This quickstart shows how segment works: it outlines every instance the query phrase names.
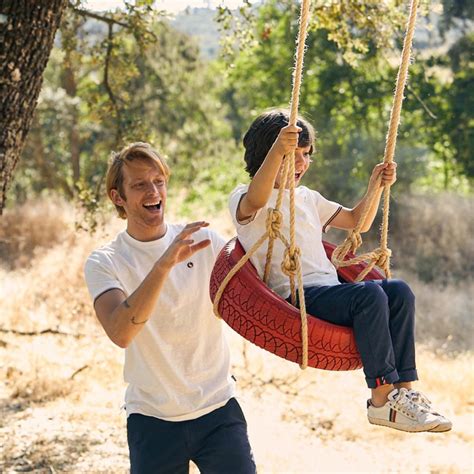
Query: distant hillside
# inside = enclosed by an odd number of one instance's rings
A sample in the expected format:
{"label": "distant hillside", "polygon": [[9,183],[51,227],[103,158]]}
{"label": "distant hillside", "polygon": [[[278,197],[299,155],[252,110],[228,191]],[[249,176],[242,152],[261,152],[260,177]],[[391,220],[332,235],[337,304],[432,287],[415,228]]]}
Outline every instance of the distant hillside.
{"label": "distant hillside", "polygon": [[[209,60],[215,59],[219,53],[220,33],[215,19],[217,10],[209,8],[188,8],[169,20],[172,27],[190,36],[197,42],[203,58]],[[417,22],[417,26],[414,41],[414,50],[426,50],[431,53],[444,53],[462,35],[464,30],[473,28],[472,22],[467,21],[463,23],[458,22],[442,37],[439,32],[438,26],[440,19],[440,13],[431,12],[429,17],[420,17]],[[105,24],[92,19],[88,19],[85,28],[90,44],[101,40],[106,33],[107,29]],[[60,43],[58,34],[55,45],[59,47]]]}
{"label": "distant hillside", "polygon": [[205,8],[188,8],[176,16],[171,22],[172,26],[178,30],[196,39],[200,48],[203,59],[213,59],[218,55],[220,34],[215,20],[216,10]]}
{"label": "distant hillside", "polygon": [[[216,10],[208,8],[188,8],[176,16],[171,22],[172,26],[181,31],[196,39],[199,45],[203,59],[213,59],[217,57],[219,50],[220,33],[215,20]],[[415,50],[426,50],[433,51],[444,52],[463,34],[459,26],[453,28],[447,32],[444,38],[439,35],[438,24],[440,20],[440,14],[431,12],[429,17],[419,17],[414,42]]]}

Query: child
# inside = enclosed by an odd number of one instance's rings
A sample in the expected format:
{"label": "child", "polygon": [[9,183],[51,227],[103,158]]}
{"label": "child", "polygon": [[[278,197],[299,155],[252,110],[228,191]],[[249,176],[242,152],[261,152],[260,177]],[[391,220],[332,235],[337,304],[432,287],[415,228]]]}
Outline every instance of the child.
{"label": "child", "polygon": [[[368,195],[377,186],[375,202],[370,209],[362,229],[363,233],[370,228],[375,217],[384,185],[392,185],[396,180],[396,164],[378,164],[373,169],[366,194],[354,208],[346,208],[299,184],[310,164],[315,134],[311,125],[301,117],[295,126],[289,126],[289,113],[285,110],[272,110],[261,115],[251,125],[244,138],[246,170],[252,179],[249,185],[239,185],[230,196],[229,206],[239,239],[246,250],[265,232],[267,209],[275,206],[279,187],[286,184],[281,182],[280,171],[285,156],[295,149],[295,175],[289,178],[295,180],[296,243],[301,248],[301,262],[307,312],[332,323],[352,327],[363,364],[366,381],[372,393],[367,405],[369,422],[411,432],[428,431],[449,431],[452,426],[450,421],[432,410],[429,400],[419,392],[412,390],[412,382],[418,379],[415,362],[414,323],[414,296],[407,284],[399,280],[382,280],[340,284],[335,268],[327,257],[322,244],[322,234],[330,226],[342,229],[353,229],[358,222]],[[276,239],[268,283],[269,287],[286,300],[290,297],[289,278],[282,273],[280,265],[285,247]],[[266,258],[266,249],[263,245],[250,259],[262,277]],[[281,208],[284,216],[289,216],[287,194]],[[287,218],[282,227],[283,235],[289,235]]]}

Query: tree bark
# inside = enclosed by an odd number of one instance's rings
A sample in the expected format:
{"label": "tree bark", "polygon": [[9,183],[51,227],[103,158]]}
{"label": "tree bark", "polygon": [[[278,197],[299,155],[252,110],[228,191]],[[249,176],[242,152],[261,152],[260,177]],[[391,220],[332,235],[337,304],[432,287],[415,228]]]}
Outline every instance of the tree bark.
{"label": "tree bark", "polygon": [[5,205],[7,191],[10,184],[30,127],[42,83],[43,75],[53,44],[55,34],[60,23],[61,16],[67,4],[67,0],[0,0],[0,216]]}

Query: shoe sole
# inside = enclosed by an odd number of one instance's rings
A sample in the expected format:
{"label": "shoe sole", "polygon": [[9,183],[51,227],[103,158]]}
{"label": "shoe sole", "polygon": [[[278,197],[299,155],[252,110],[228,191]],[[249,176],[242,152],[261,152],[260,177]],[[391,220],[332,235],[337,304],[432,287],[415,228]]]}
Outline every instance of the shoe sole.
{"label": "shoe sole", "polygon": [[448,425],[445,425],[441,424],[430,430],[428,431],[433,432],[440,432],[438,433],[450,431],[452,428],[452,424]]}
{"label": "shoe sole", "polygon": [[439,427],[439,423],[435,422],[427,425],[422,426],[408,425],[402,425],[398,423],[395,423],[388,420],[380,419],[376,418],[368,417],[369,423],[376,425],[383,426],[406,432],[434,432],[432,431]]}
{"label": "shoe sole", "polygon": [[436,427],[429,431],[434,432],[446,432],[451,430],[452,428],[452,423],[444,417],[438,413],[436,412],[432,412],[433,414],[437,416],[442,420],[444,420]]}

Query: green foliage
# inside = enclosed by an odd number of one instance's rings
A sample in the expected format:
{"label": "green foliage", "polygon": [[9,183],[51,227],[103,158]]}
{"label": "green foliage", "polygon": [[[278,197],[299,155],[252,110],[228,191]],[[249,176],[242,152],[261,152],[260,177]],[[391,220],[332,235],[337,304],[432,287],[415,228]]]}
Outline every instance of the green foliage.
{"label": "green foliage", "polygon": [[78,182],[77,185],[77,196],[76,203],[81,212],[80,219],[76,220],[75,225],[76,230],[84,230],[93,233],[97,230],[100,224],[104,222],[100,213],[103,203],[101,199],[101,186],[102,182],[100,182],[96,189],[94,189],[86,183]]}
{"label": "green foliage", "polygon": [[[300,105],[301,110],[318,129],[317,155],[305,181],[331,197],[350,204],[362,193],[373,165],[382,160],[400,52],[387,47],[394,38],[401,43],[407,11],[405,2],[388,3],[358,2],[326,2],[314,6],[316,12],[308,37]],[[450,53],[452,70],[462,65],[451,81],[443,84],[438,75],[430,72],[429,61],[417,58],[412,68],[399,134],[396,159],[400,165],[396,193],[432,181],[440,181],[445,189],[459,185],[464,174],[468,176],[472,161],[468,155],[472,138],[472,123],[468,122],[473,109],[466,85],[472,81],[471,68],[465,63],[471,47],[465,37]],[[272,0],[265,3],[254,12],[247,24],[251,30],[242,49],[225,50],[224,60],[229,64],[226,86],[221,97],[230,105],[234,137],[239,140],[252,120],[264,109],[287,105],[291,89],[291,70],[293,66],[294,39],[297,33],[298,5],[284,0]],[[230,38],[241,38],[243,33],[239,32]],[[232,26],[224,22],[224,29]]]}
{"label": "green foliage", "polygon": [[[327,34],[327,38],[336,45],[345,61],[353,65],[368,52],[373,44],[380,48],[390,45],[393,40],[393,28],[402,24],[404,18],[403,13],[406,8],[405,3],[397,0],[388,2],[374,2],[369,0],[361,1],[342,0],[340,1],[316,1],[311,4],[310,29],[314,31],[323,29]],[[223,31],[231,33],[224,41],[223,47],[224,55],[232,56],[239,51],[244,51],[261,41],[267,40],[269,36],[274,34],[280,18],[285,14],[292,29],[296,28],[299,16],[300,4],[291,0],[271,0],[254,7],[247,1],[235,12],[225,7],[218,7],[217,19]],[[294,37],[288,38],[288,44],[291,50],[294,41]]]}
{"label": "green foliage", "polygon": [[466,23],[466,20],[470,21],[474,21],[474,3],[470,0],[442,0],[443,10],[444,13],[439,26],[442,34],[445,34],[447,31],[460,23]]}
{"label": "green foliage", "polygon": [[[246,1],[236,13],[219,6],[216,19],[224,36],[221,59],[211,62],[203,60],[196,42],[170,25],[150,0],[127,3],[125,10],[98,14],[84,10],[79,0],[66,13],[45,76],[36,116],[13,189],[20,201],[49,189],[74,199],[93,218],[104,196],[103,184],[109,153],[130,141],[151,141],[168,158],[172,171],[171,189],[190,213],[199,203],[212,211],[226,205],[226,194],[238,181],[246,181],[240,139],[255,116],[267,108],[287,105],[289,100],[299,4],[290,0],[268,0],[255,7]],[[315,160],[304,180],[331,198],[351,205],[363,193],[372,166],[382,159],[408,3],[404,1],[379,2],[346,0],[338,2],[314,1],[308,39],[301,96],[301,111],[318,129]],[[465,26],[472,15],[470,3],[446,1],[439,28],[456,27],[458,39],[447,52],[423,50],[412,63],[396,151],[399,179],[393,195],[412,189],[427,190],[452,189],[469,191],[474,171],[470,151],[473,147],[472,95],[474,38]],[[420,13],[430,13],[428,3],[424,0]]]}
{"label": "green foliage", "polygon": [[[122,14],[108,15],[102,23],[94,18],[87,20],[71,11],[62,26],[61,42],[53,51],[49,64],[34,127],[28,141],[22,167],[17,178],[17,197],[26,196],[43,188],[53,189],[74,196],[91,217],[96,212],[100,197],[104,194],[101,188],[110,152],[132,141],[150,141],[167,157],[172,169],[174,185],[188,190],[186,200],[195,200],[198,190],[203,196],[208,188],[214,197],[213,207],[218,206],[217,187],[230,188],[224,184],[235,181],[225,176],[225,167],[220,166],[224,160],[231,162],[236,153],[229,126],[225,119],[225,109],[213,92],[220,80],[221,71],[210,67],[201,60],[197,46],[185,34],[177,32],[164,20],[151,22],[146,14],[146,20],[136,17],[137,11],[127,18]],[[73,129],[79,146],[80,179],[74,179],[72,163]],[[73,91],[67,90],[63,80],[67,72],[72,73]],[[148,8],[151,2],[143,2],[142,8]],[[220,195],[220,206],[226,204]],[[213,179],[219,172],[222,177]],[[128,26],[121,26],[126,19]],[[92,219],[88,227],[95,225]]]}
{"label": "green foliage", "polygon": [[432,152],[432,168],[437,164],[443,175],[443,186],[446,190],[450,185],[458,187],[462,176],[471,181],[474,177],[474,162],[470,151],[474,145],[474,121],[472,114],[474,107],[474,100],[470,91],[474,83],[474,65],[472,53],[474,49],[474,35],[470,34],[460,38],[450,49],[447,54],[416,61],[412,68],[411,92],[416,95],[423,107],[419,107],[417,102],[407,101],[408,119],[411,127],[415,127],[420,141],[426,144]]}
{"label": "green foliage", "polygon": [[[375,46],[371,44],[366,59],[358,61],[365,66],[353,69],[335,43],[329,39],[327,31],[313,28],[308,34],[304,79],[301,91],[301,110],[318,129],[317,154],[315,162],[307,176],[307,182],[336,199],[347,201],[360,194],[371,167],[379,160],[383,153],[383,138],[390,105],[390,97],[393,84],[393,69],[382,66],[381,62],[375,55]],[[291,3],[275,1],[266,3],[259,10],[255,22],[255,30],[260,39],[234,55],[223,97],[230,104],[236,140],[241,137],[254,117],[266,108],[287,105],[291,87],[291,69],[293,65],[294,41],[297,31],[297,7]]]}

